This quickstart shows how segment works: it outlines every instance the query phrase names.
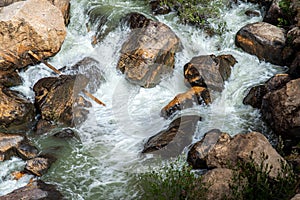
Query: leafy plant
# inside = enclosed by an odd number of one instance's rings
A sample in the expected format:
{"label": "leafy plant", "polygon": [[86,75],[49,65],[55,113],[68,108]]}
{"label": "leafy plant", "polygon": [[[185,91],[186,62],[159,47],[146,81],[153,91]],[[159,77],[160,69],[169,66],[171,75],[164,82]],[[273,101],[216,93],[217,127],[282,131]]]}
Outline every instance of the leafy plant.
{"label": "leafy plant", "polygon": [[142,191],[141,199],[147,199],[166,200],[173,199],[171,200],[192,199],[206,199],[205,196],[207,190],[205,186],[201,181],[203,180],[198,176],[193,173],[192,168],[183,161],[179,159],[172,162],[168,162],[159,169],[155,170],[151,170],[150,172],[143,173],[138,176],[140,190]]}
{"label": "leafy plant", "polygon": [[281,163],[281,170],[278,174],[276,178],[271,178],[270,174],[272,167],[264,163],[268,156],[262,155],[263,160],[259,166],[254,163],[254,159],[250,156],[250,162],[238,162],[234,176],[233,184],[231,185],[232,191],[232,196],[228,199],[236,199],[259,200],[279,200],[290,199],[295,193],[297,182],[296,176],[289,165],[283,161]]}
{"label": "leafy plant", "polygon": [[280,10],[282,11],[282,17],[278,18],[278,25],[282,27],[292,25],[294,20],[293,19],[295,15],[295,13],[292,8],[291,5],[291,0],[280,0],[279,3]]}

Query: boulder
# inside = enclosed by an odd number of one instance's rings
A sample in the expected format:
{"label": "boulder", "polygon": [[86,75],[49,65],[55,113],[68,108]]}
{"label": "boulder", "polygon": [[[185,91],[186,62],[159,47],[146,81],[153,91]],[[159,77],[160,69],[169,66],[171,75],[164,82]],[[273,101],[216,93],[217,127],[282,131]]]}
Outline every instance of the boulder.
{"label": "boulder", "polygon": [[85,57],[74,65],[73,66],[65,67],[59,70],[64,74],[73,75],[75,75],[80,74],[85,76],[89,81],[87,86],[86,88],[89,92],[93,93],[97,91],[97,90],[100,86],[105,80],[104,76],[104,72],[102,68],[101,67],[99,62],[93,58],[89,57]]}
{"label": "boulder", "polygon": [[283,51],[286,44],[285,31],[282,29],[270,24],[263,22],[259,22],[255,23],[249,24],[240,29],[236,35],[235,42],[237,46],[241,48],[246,52],[257,56],[260,60],[264,60],[271,63],[278,65],[284,65]]}
{"label": "boulder", "polygon": [[147,142],[144,145],[142,153],[149,153],[158,154],[164,157],[174,157],[180,155],[184,149],[186,147],[191,144],[193,135],[195,133],[198,121],[201,120],[201,117],[196,115],[189,115],[187,116],[182,116],[174,120],[170,124],[167,129],[161,131],[155,135],[149,138]]}
{"label": "boulder", "polygon": [[27,160],[26,165],[24,171],[39,177],[43,175],[47,172],[51,165],[55,160],[47,157],[37,157],[29,160]]}
{"label": "boulder", "polygon": [[88,113],[87,107],[91,107],[90,102],[86,101],[79,93],[85,88],[88,83],[88,81],[86,77],[82,75],[62,75],[58,77],[50,77],[41,79],[35,84],[33,89],[35,93],[35,103],[37,108],[41,115],[41,120],[59,125],[66,126],[73,126],[77,125],[81,123],[85,120]]}
{"label": "boulder", "polygon": [[262,104],[263,97],[269,92],[279,89],[285,86],[287,82],[288,82],[292,79],[291,78],[289,74],[276,74],[271,78],[264,84],[252,87],[244,99],[243,102],[245,105],[251,105],[252,107],[260,109]]}
{"label": "boulder", "polygon": [[206,199],[209,200],[221,200],[229,198],[232,194],[231,187],[232,182],[233,184],[233,180],[234,174],[232,170],[224,168],[216,168],[209,171],[205,174],[202,177],[202,181],[207,187]]}
{"label": "boulder", "polygon": [[290,199],[293,200],[300,200],[300,194],[299,193],[297,194],[292,198]]}
{"label": "boulder", "polygon": [[196,86],[191,88],[190,89],[190,90],[184,93],[178,95],[166,106],[161,110],[161,115],[165,118],[167,118],[171,116],[176,112],[183,109],[190,108],[195,104],[200,105],[204,103],[207,104],[211,103],[210,95],[207,89],[203,87],[200,87]]}
{"label": "boulder", "polygon": [[150,3],[152,12],[155,14],[167,14],[171,12],[171,10],[170,6],[167,5],[167,3],[164,3],[160,0],[151,0]]}
{"label": "boulder", "polygon": [[23,97],[19,92],[11,90],[5,87],[0,86],[0,129],[3,131],[18,132],[21,130],[28,130],[32,125],[34,121],[35,113],[34,105],[28,100]]}
{"label": "boulder", "polygon": [[291,76],[293,78],[300,78],[300,51],[296,56],[290,67],[288,72]]}
{"label": "boulder", "polygon": [[59,200],[63,199],[63,195],[58,191],[54,185],[47,184],[40,180],[35,180],[35,181],[10,193],[1,197],[0,196],[0,200],[14,200],[18,199],[27,200],[46,200],[44,199],[51,200]]}
{"label": "boulder", "polygon": [[[252,162],[256,165],[259,166],[263,165],[263,170],[270,170],[269,176],[272,178],[276,178],[280,174],[282,167],[282,163],[285,163],[284,159],[280,156],[268,141],[266,137],[261,134],[257,132],[253,132],[246,134],[237,134],[232,139],[228,134],[217,131],[213,131],[215,132],[205,134],[204,139],[203,137],[202,142],[198,142],[193,145],[190,152],[188,154],[188,162],[195,168],[206,168],[210,169],[215,168],[230,168],[230,166],[236,166],[240,162],[247,163]],[[210,134],[214,134],[211,137]]]}
{"label": "boulder", "polygon": [[269,8],[266,13],[263,19],[263,23],[264,22],[277,26],[279,23],[278,19],[283,17],[283,15],[281,9],[279,5],[279,1],[278,0],[274,0]]}
{"label": "boulder", "polygon": [[29,56],[28,51],[30,50],[36,53],[40,57],[44,59],[54,55],[59,51],[66,35],[66,30],[63,17],[61,11],[46,0],[29,0],[25,1],[21,1],[2,8],[0,15],[0,39],[1,43],[0,52],[0,70],[4,71],[8,69],[21,68],[33,63],[33,59]]}
{"label": "boulder", "polygon": [[22,84],[22,79],[16,71],[0,71],[0,85],[7,87],[17,86]]}
{"label": "boulder", "polygon": [[3,161],[8,159],[12,156],[18,156],[25,160],[33,158],[37,156],[38,152],[36,148],[29,144],[27,138],[24,136],[16,134],[8,134],[0,133],[0,161]]}
{"label": "boulder", "polygon": [[[173,71],[175,60],[175,53],[179,50],[180,44],[180,40],[172,30],[166,25],[160,22],[149,20],[149,23],[146,23],[145,27],[133,29],[130,33],[127,39],[122,46],[120,58],[118,62],[117,67],[121,72],[125,74],[126,79],[130,82],[147,88],[153,87],[157,85],[165,74],[169,74]],[[131,24],[140,24],[139,22],[131,22]],[[145,23],[143,19],[141,24]]]}
{"label": "boulder", "polygon": [[66,129],[61,130],[53,134],[54,137],[59,138],[65,139],[70,138],[75,138],[76,136],[75,132],[71,129],[70,128],[66,128]]}
{"label": "boulder", "polygon": [[69,22],[70,18],[70,0],[47,0],[51,3],[58,8],[61,12],[64,19],[66,26]]}
{"label": "boulder", "polygon": [[300,137],[299,132],[300,134],[300,78],[292,80],[285,84],[284,87],[278,89],[270,92],[265,95],[263,99],[261,109],[262,115],[266,122],[270,125],[274,132],[285,137],[291,137],[299,141]]}
{"label": "boulder", "polygon": [[185,81],[188,86],[195,86],[206,87],[210,90],[221,92],[224,87],[224,83],[229,77],[231,73],[231,67],[237,62],[233,56],[229,55],[222,55],[218,56],[212,55],[203,55],[201,56],[195,57],[188,63],[184,67],[184,73]]}

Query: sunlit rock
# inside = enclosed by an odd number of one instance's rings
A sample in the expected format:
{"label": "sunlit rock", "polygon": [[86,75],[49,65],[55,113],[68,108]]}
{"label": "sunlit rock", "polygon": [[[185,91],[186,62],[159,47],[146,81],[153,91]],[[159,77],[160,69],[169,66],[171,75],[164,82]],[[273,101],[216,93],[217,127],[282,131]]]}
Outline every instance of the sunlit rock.
{"label": "sunlit rock", "polygon": [[282,163],[285,163],[284,159],[279,155],[269,142],[266,137],[261,134],[257,132],[253,132],[246,134],[238,134],[231,138],[228,134],[218,131],[212,131],[207,133],[202,140],[194,144],[188,154],[188,160],[191,165],[195,168],[205,168],[209,169],[216,168],[230,168],[230,166],[236,166],[240,162],[247,163],[252,162],[256,165],[259,166],[263,165],[264,170],[270,170],[269,176],[273,178],[277,177],[281,172],[282,168]]}
{"label": "sunlit rock", "polygon": [[15,68],[20,68],[36,62],[33,58],[29,56],[28,51],[30,50],[37,54],[40,57],[45,59],[56,54],[60,49],[66,35],[66,30],[63,17],[61,11],[46,0],[29,0],[25,1],[21,1],[2,8],[0,14],[0,39],[1,43],[0,50],[0,70],[5,70]]}
{"label": "sunlit rock", "polygon": [[245,51],[249,53],[257,56],[260,60],[264,60],[274,64],[280,65],[284,64],[283,51],[286,44],[285,31],[282,29],[273,25],[263,22],[256,22],[258,23],[249,24],[241,28],[236,35],[235,42],[237,46],[241,48]]}
{"label": "sunlit rock", "polygon": [[37,157],[29,160],[27,160],[26,165],[24,170],[36,176],[41,176],[45,174],[51,166],[51,164],[56,160],[46,157]]}
{"label": "sunlit rock", "polygon": [[205,88],[196,86],[191,88],[187,92],[179,94],[166,106],[161,110],[161,115],[165,118],[167,118],[171,116],[176,112],[184,109],[193,107],[193,105],[209,104],[211,101],[209,91]]}
{"label": "sunlit rock", "polygon": [[33,89],[35,93],[35,104],[41,115],[41,120],[64,126],[72,126],[77,125],[81,123],[85,120],[88,113],[87,107],[91,107],[91,104],[84,99],[79,93],[85,88],[88,83],[88,81],[86,77],[82,75],[62,75],[58,77],[50,77],[41,79],[35,84]]}
{"label": "sunlit rock", "polygon": [[28,100],[22,96],[19,92],[11,90],[5,87],[0,86],[0,128],[2,131],[17,132],[21,131],[22,130],[27,130],[30,128],[34,121],[35,113],[34,105]]}
{"label": "sunlit rock", "polygon": [[26,137],[22,135],[12,134],[8,134],[0,133],[0,161],[6,160],[10,158],[12,156],[18,156],[25,160],[33,158],[37,156],[38,152],[37,148],[29,144],[29,143]]}
{"label": "sunlit rock", "polygon": [[41,200],[45,199],[50,200],[59,200],[63,199],[63,195],[58,191],[54,185],[47,184],[40,180],[36,180],[29,184],[1,197],[0,196],[1,200],[10,200],[14,199],[31,200],[29,199]]}
{"label": "sunlit rock", "polygon": [[149,138],[145,144],[142,153],[151,153],[160,155],[163,157],[172,157],[180,155],[185,147],[192,143],[192,138],[196,129],[198,121],[201,120],[201,117],[196,115],[191,115],[189,116],[182,116],[174,120],[170,124],[167,129],[161,131],[155,135]]}
{"label": "sunlit rock", "polygon": [[194,57],[191,61],[184,66],[184,73],[185,81],[188,86],[195,86],[206,87],[210,90],[217,91],[219,92],[223,90],[224,86],[224,82],[228,79],[231,73],[231,67],[237,62],[233,56],[229,55],[223,55],[219,56],[211,55],[203,55]]}
{"label": "sunlit rock", "polygon": [[[141,28],[136,28],[131,31],[127,39],[124,43],[121,50],[121,55],[117,65],[117,68],[122,71],[129,82],[148,88],[156,86],[160,82],[162,77],[166,74],[170,74],[173,70],[175,61],[175,53],[179,50],[180,42],[179,38],[175,34],[168,26],[160,22],[150,20],[147,24]],[[137,18],[135,19],[139,20],[142,18]],[[142,24],[144,24],[144,20],[142,20]],[[139,24],[139,22],[135,22],[135,24]]]}

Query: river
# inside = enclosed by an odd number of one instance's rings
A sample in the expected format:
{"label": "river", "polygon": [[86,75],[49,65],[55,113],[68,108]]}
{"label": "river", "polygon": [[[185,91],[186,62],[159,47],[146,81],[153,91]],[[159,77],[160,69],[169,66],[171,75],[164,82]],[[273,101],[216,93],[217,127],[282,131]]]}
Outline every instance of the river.
{"label": "river", "polygon": [[[71,0],[71,21],[68,27],[67,37],[60,52],[54,57],[48,61],[58,68],[65,66],[71,66],[83,58],[89,56],[97,59],[100,63],[98,67],[104,71],[106,81],[100,85],[94,95],[106,104],[106,108],[93,102],[88,118],[83,124],[76,126],[77,138],[66,141],[59,140],[51,137],[51,133],[41,136],[33,136],[29,133],[35,145],[45,153],[53,153],[58,159],[51,167],[47,174],[42,177],[45,182],[57,185],[59,190],[69,199],[137,199],[139,194],[129,183],[130,177],[134,174],[147,170],[162,161],[150,155],[141,155],[141,150],[146,139],[161,130],[171,122],[159,116],[160,110],[179,93],[185,92],[188,88],[184,84],[183,67],[193,56],[212,54],[218,55],[225,54],[232,54],[238,62],[233,68],[230,78],[226,83],[223,92],[214,94],[215,100],[210,106],[196,106],[183,112],[185,113],[198,113],[203,117],[194,136],[194,141],[200,140],[204,133],[213,128],[217,128],[232,135],[254,131],[260,131],[266,133],[258,111],[249,106],[242,105],[242,101],[250,87],[263,82],[276,73],[283,71],[280,67],[261,61],[237,48],[234,43],[235,34],[243,26],[249,23],[261,21],[262,17],[249,17],[244,14],[246,10],[253,10],[260,11],[258,6],[248,3],[233,4],[231,8],[222,11],[222,17],[218,19],[211,19],[211,23],[226,22],[226,31],[220,36],[210,37],[200,29],[178,23],[178,19],[172,13],[164,16],[155,16],[156,19],[168,25],[177,35],[181,40],[184,49],[176,55],[175,70],[173,76],[165,77],[158,86],[150,89],[141,88],[127,82],[124,77],[116,68],[122,44],[126,39],[130,29],[119,26],[111,28],[120,17],[129,12],[136,11],[149,16],[150,12],[149,7],[142,1],[102,0]],[[0,196],[5,194],[28,183],[30,176],[26,176],[18,181],[12,180],[9,174],[15,170],[22,169],[25,162],[17,158],[0,163],[0,168],[5,170],[0,172]],[[89,19],[86,11],[103,7],[107,8],[108,22],[104,27],[109,31],[102,41],[95,46],[91,45],[91,39],[94,34],[93,28],[89,33],[86,27]],[[23,85],[16,88],[34,101],[33,85],[42,77],[53,76],[52,72],[42,64],[30,67],[20,73],[24,81]]]}

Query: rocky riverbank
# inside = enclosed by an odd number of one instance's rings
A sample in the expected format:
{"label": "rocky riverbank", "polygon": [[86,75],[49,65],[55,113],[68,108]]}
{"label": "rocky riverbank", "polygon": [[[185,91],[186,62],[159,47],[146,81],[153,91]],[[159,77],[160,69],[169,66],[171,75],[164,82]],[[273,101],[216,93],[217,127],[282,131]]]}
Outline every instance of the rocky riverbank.
{"label": "rocky riverbank", "polygon": [[[257,132],[237,135],[233,137],[219,130],[208,131],[199,142],[192,144],[192,139],[197,129],[197,123],[205,116],[193,115],[182,115],[182,111],[195,106],[209,106],[214,100],[215,93],[221,93],[237,61],[232,55],[199,55],[190,59],[182,68],[185,83],[190,89],[184,93],[176,95],[170,103],[162,108],[160,115],[172,121],[168,127],[148,138],[145,142],[142,154],[156,154],[165,158],[178,156],[188,148],[187,162],[195,169],[204,169],[208,171],[204,176],[206,181],[210,183],[208,199],[221,199],[225,196],[230,196],[232,175],[237,169],[231,166],[253,163],[267,172],[270,180],[275,180],[284,171],[283,167],[288,163],[292,164],[294,172],[299,173],[300,95],[299,49],[300,33],[300,7],[295,0],[288,7],[293,14],[291,17],[276,1],[268,2],[257,2],[267,10],[264,21],[246,25],[237,32],[235,39],[236,46],[260,59],[289,69],[286,74],[277,74],[265,83],[249,89],[249,94],[245,95],[244,103],[260,109],[263,118],[276,135],[280,136],[284,144],[283,148],[275,150],[265,136]],[[60,199],[64,197],[53,186],[37,181],[37,177],[42,177],[56,160],[52,155],[43,154],[41,150],[33,146],[27,133],[44,134],[59,128],[68,128],[53,135],[61,139],[75,136],[71,128],[84,122],[92,105],[86,91],[95,92],[101,83],[105,83],[105,75],[97,66],[97,61],[92,58],[85,58],[72,67],[61,69],[56,76],[40,79],[34,86],[35,99],[33,103],[24,95],[9,88],[23,83],[17,72],[23,70],[29,65],[34,65],[53,56],[59,51],[66,37],[66,29],[69,19],[69,1],[26,0],[28,1],[4,1],[0,6],[0,162],[16,156],[26,161],[25,169],[17,173],[16,179],[28,173],[34,177],[28,185],[2,197],[0,199],[15,199],[20,197],[42,199]],[[139,13],[131,13],[123,16],[120,25],[128,26],[131,30],[119,53],[119,60],[115,67],[122,72],[128,83],[151,89],[160,83],[163,78],[172,75],[177,53],[183,49],[179,37],[164,23],[150,19]],[[158,1],[150,1],[154,14],[165,14],[172,11],[181,11],[179,3],[175,8]],[[278,18],[287,23],[282,25]],[[296,188],[295,193],[300,191]]]}

